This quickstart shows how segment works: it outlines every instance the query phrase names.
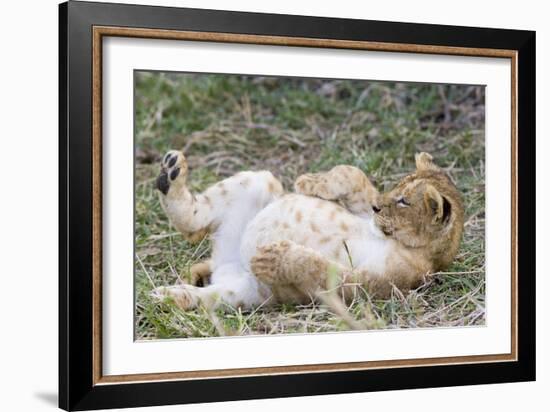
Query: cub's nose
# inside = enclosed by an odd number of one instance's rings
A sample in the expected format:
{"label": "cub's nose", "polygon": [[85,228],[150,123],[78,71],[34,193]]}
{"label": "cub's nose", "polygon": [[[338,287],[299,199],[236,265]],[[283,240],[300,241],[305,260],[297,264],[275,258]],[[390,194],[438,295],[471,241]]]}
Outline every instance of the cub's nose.
{"label": "cub's nose", "polygon": [[381,210],[380,208],[374,205],[373,204],[372,209],[375,213],[379,213]]}

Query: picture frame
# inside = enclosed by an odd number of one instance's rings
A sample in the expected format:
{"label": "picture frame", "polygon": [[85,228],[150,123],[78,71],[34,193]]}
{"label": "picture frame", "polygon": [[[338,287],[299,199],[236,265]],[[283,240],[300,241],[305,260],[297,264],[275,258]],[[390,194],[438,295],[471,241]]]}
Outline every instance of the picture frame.
{"label": "picture frame", "polygon": [[[59,6],[59,222],[59,406],[66,410],[83,410],[329,394],[526,381],[535,380],[535,49],[535,32],[526,31],[282,15],[70,1]],[[509,227],[511,231],[510,256],[510,353],[322,363],[279,365],[271,366],[108,375],[103,374],[103,275],[104,187],[111,177],[103,171],[104,152],[103,127],[105,86],[102,81],[103,41],[107,38],[149,39],[284,47],[379,52],[436,56],[473,57],[501,59],[510,62],[511,102],[509,118],[491,121],[508,123],[511,133],[510,177],[506,179],[511,185]]]}

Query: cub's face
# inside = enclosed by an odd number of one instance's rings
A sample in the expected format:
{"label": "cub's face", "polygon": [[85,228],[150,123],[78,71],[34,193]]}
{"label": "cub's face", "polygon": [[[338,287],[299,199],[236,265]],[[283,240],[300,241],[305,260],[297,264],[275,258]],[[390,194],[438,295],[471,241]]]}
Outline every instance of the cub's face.
{"label": "cub's face", "polygon": [[461,206],[458,192],[452,183],[441,170],[431,162],[431,156],[421,153],[417,158],[417,168],[416,172],[406,177],[392,190],[379,196],[376,203],[373,207],[376,224],[385,235],[393,238],[408,247],[426,247],[454,229],[456,219],[454,218],[457,213],[461,213]]}
{"label": "cub's face", "polygon": [[419,247],[426,246],[437,232],[444,228],[449,219],[451,211],[451,203],[431,185],[419,179],[413,179],[409,177],[392,190],[379,196],[377,204],[374,208],[376,224],[385,235],[392,237],[404,244],[411,247]]}

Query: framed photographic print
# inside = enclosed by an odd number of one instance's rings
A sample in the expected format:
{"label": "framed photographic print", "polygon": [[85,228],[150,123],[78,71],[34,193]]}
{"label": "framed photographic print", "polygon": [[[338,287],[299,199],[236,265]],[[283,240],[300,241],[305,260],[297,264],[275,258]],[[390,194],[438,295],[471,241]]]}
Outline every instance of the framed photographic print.
{"label": "framed photographic print", "polygon": [[60,408],[79,410],[535,380],[535,171],[535,32],[522,31],[70,1],[60,7]]}

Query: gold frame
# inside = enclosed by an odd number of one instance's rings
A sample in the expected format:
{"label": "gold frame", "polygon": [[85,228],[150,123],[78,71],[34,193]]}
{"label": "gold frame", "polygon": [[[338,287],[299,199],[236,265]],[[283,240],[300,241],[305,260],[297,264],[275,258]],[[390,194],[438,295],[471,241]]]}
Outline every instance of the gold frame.
{"label": "gold frame", "polygon": [[[518,347],[517,324],[517,187],[518,183],[517,164],[517,52],[513,50],[455,47],[360,41],[221,33],[101,26],[93,26],[93,52],[92,85],[93,93],[92,168],[93,190],[93,258],[92,266],[93,280],[93,384],[97,385],[157,381],[200,379],[286,374],[330,372],[389,368],[517,361]],[[101,295],[102,283],[102,128],[102,39],[106,36],[196,41],[325,48],[448,55],[506,58],[511,60],[511,82],[512,86],[511,107],[511,142],[512,146],[511,165],[512,195],[511,203],[512,209],[511,226],[512,230],[511,289],[511,353],[507,354],[481,355],[339,363],[211,370],[119,375],[102,375],[102,299]]]}

